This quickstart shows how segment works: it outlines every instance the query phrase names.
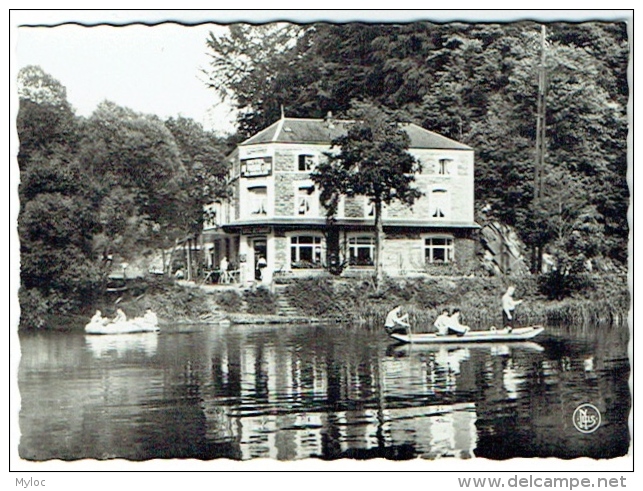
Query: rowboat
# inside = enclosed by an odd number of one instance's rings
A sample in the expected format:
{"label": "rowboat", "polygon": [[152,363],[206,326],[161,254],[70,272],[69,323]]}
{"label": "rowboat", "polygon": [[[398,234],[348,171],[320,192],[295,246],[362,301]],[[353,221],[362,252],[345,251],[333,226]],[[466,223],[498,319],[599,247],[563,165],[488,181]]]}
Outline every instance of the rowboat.
{"label": "rowboat", "polygon": [[160,330],[157,324],[150,323],[140,319],[135,319],[122,322],[113,322],[106,324],[91,322],[85,326],[85,332],[88,334],[125,334],[145,332],[157,332]]}
{"label": "rowboat", "polygon": [[459,343],[419,343],[403,343],[397,342],[390,345],[390,353],[396,355],[413,351],[417,351],[421,353],[436,352],[443,349],[452,350],[456,350],[460,348],[473,349],[482,351],[487,350],[493,355],[504,355],[508,354],[513,350],[519,350],[523,352],[542,352],[546,349],[541,345],[534,341],[529,340],[504,342],[505,341],[482,341],[473,343],[469,342]]}
{"label": "rowboat", "polygon": [[86,334],[126,334],[146,332],[157,332],[160,330],[158,326],[158,320],[156,315],[149,310],[144,316],[131,319],[126,319],[124,316],[120,319],[114,320],[110,320],[102,317],[99,310],[85,327]]}
{"label": "rowboat", "polygon": [[530,326],[528,327],[516,328],[512,330],[504,329],[492,329],[485,331],[470,331],[461,336],[455,335],[441,335],[434,333],[408,333],[404,334],[400,333],[394,333],[390,334],[391,338],[403,343],[422,344],[449,344],[493,342],[525,341],[533,338],[544,331],[544,327],[540,326]]}

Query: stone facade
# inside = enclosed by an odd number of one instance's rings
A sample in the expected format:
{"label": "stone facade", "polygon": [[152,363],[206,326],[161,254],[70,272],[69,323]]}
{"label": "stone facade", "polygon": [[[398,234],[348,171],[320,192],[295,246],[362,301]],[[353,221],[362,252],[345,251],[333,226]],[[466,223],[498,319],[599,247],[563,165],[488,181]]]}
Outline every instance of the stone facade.
{"label": "stone facade", "polygon": [[364,197],[348,197],[344,199],[344,210],[343,216],[347,218],[364,218],[365,206],[365,201]]}
{"label": "stone facade", "polygon": [[[338,135],[339,127],[330,126],[321,120],[301,120],[286,118],[244,142],[230,155],[231,169],[230,178],[233,194],[231,208],[234,219],[223,225],[223,230],[237,238],[238,255],[243,261],[247,282],[253,273],[259,256],[265,254],[268,265],[266,279],[270,281],[274,271],[291,271],[304,265],[313,271],[331,262],[327,253],[335,254],[352,268],[367,268],[373,249],[373,216],[365,196],[346,197],[341,200],[334,220],[339,232],[339,249],[335,252],[337,241],[327,244],[324,232],[326,225],[325,209],[319,203],[319,189],[310,178],[310,173],[330,149],[330,140]],[[416,175],[414,184],[423,194],[411,208],[396,202],[383,207],[384,238],[381,263],[388,274],[407,274],[430,270],[426,263],[426,239],[432,237],[449,242],[449,251],[436,253],[437,263],[448,263],[459,269],[467,269],[475,258],[475,241],[468,231],[476,228],[473,218],[474,180],[474,154],[473,149],[415,126],[413,131],[424,147],[410,148],[409,152],[419,160],[423,170]],[[291,248],[300,258],[297,264],[291,263]],[[427,142],[436,142],[436,148],[426,148]],[[323,253],[322,261],[318,259],[320,249]],[[436,269],[444,270],[443,265],[436,265]],[[306,243],[316,237],[310,246]]]}
{"label": "stone facade", "polygon": [[290,256],[289,243],[288,238],[284,236],[285,237],[275,237],[274,241],[275,247],[275,261],[276,271],[283,271],[289,269]]}
{"label": "stone facade", "polygon": [[294,186],[295,178],[292,172],[287,173],[280,173],[275,176],[275,195],[279,198],[276,199],[274,204],[275,208],[275,216],[293,216],[295,208],[295,188]]}

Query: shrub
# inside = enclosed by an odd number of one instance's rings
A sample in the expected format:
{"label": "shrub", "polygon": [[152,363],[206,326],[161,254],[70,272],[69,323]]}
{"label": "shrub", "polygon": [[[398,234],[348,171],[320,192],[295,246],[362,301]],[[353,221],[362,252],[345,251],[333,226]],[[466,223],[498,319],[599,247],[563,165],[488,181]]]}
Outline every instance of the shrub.
{"label": "shrub", "polygon": [[18,294],[21,312],[19,330],[33,330],[44,329],[46,325],[46,318],[50,308],[48,300],[36,289],[29,289],[21,287]]}
{"label": "shrub", "polygon": [[218,294],[216,298],[216,302],[221,308],[227,312],[236,312],[240,311],[242,304],[242,299],[238,292],[231,290],[227,290]]}
{"label": "shrub", "polygon": [[277,313],[277,308],[274,295],[267,289],[262,287],[258,287],[260,288],[244,291],[243,297],[247,304],[247,312],[250,314],[258,314],[271,315]]}
{"label": "shrub", "polygon": [[590,275],[586,274],[569,274],[565,275],[561,274],[557,271],[553,271],[549,273],[541,275],[538,280],[539,291],[550,299],[561,299],[568,297],[577,292],[590,290],[594,288],[594,283]]}
{"label": "shrub", "polygon": [[344,290],[348,295],[344,296],[335,292],[334,283],[332,280],[325,278],[303,278],[288,285],[286,289],[286,293],[292,306],[297,308],[307,314],[315,317],[336,315],[344,313],[352,304],[351,298],[355,295],[354,291],[350,293]]}

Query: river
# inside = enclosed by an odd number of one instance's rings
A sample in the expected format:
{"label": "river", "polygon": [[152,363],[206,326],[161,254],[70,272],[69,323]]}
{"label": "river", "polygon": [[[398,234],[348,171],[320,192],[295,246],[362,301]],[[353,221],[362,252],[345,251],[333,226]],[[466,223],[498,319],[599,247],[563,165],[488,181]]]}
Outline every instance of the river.
{"label": "river", "polygon": [[[531,343],[442,346],[394,346],[380,329],[340,325],[306,326],[169,326],[159,334],[152,333],[111,336],[51,332],[21,335],[18,381],[21,400],[19,456],[24,460],[124,458],[136,461],[161,458],[234,459],[272,458],[281,460],[357,458],[434,459],[439,457],[505,459],[514,457],[609,458],[625,455],[630,445],[628,418],[631,404],[627,347],[629,336],[627,327],[592,326],[548,328]],[[601,414],[600,426],[581,432],[574,423],[576,409],[587,402]]]}

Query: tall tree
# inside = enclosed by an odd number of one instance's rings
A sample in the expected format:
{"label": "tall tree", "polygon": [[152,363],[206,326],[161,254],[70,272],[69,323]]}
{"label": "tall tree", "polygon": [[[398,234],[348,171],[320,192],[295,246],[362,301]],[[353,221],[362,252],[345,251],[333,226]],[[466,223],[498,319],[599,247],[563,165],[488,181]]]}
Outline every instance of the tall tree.
{"label": "tall tree", "polygon": [[[348,126],[347,133],[332,142],[331,151],[326,154],[327,160],[321,163],[311,175],[312,180],[318,184],[322,190],[320,197],[329,214],[334,214],[340,193],[350,197],[358,195],[366,196],[374,206],[375,258],[376,284],[378,288],[382,285],[383,275],[381,255],[383,237],[382,206],[397,201],[410,206],[422,193],[412,185],[415,179],[414,174],[420,170],[420,164],[408,151],[410,138],[397,122],[393,121],[380,109],[368,103],[356,103],[349,114],[355,121]],[[339,152],[332,152],[335,147]]]}
{"label": "tall tree", "polygon": [[144,115],[106,101],[100,104],[91,116],[83,124],[83,137],[79,154],[90,176],[99,184],[102,200],[100,216],[103,233],[98,237],[96,246],[102,248],[117,248],[125,258],[139,255],[144,249],[156,247],[164,248],[173,242],[180,229],[175,220],[181,208],[180,184],[186,174],[175,138],[161,120],[154,116]]}
{"label": "tall tree", "polygon": [[21,322],[23,326],[43,327],[43,319],[29,315],[33,312],[46,313],[44,305],[52,311],[67,311],[77,307],[83,299],[92,298],[100,278],[92,256],[92,237],[98,227],[96,220],[97,198],[94,187],[84,172],[77,156],[78,128],[73,111],[66,99],[66,92],[62,84],[37,67],[27,67],[18,74],[20,102],[17,124],[20,146],[18,158],[21,174],[18,226],[21,254],[21,304],[23,315]]}
{"label": "tall tree", "polygon": [[303,28],[297,25],[284,23],[262,25],[236,24],[229,25],[227,33],[219,35],[211,33],[206,42],[209,49],[210,59],[210,66],[206,73],[209,87],[217,91],[224,100],[234,101],[239,113],[238,117],[239,131],[246,137],[260,129],[278,118],[281,104],[286,104],[285,100],[280,100],[274,89],[274,84],[277,77],[286,70],[292,58],[291,50]]}
{"label": "tall tree", "polygon": [[224,161],[226,144],[212,133],[203,129],[202,125],[189,118],[179,117],[168,119],[165,124],[172,134],[177,144],[182,164],[185,171],[179,184],[181,205],[176,218],[179,226],[188,234],[200,233],[203,227],[204,219],[204,206],[217,200],[226,198],[228,191],[226,184],[226,177],[228,168]]}

